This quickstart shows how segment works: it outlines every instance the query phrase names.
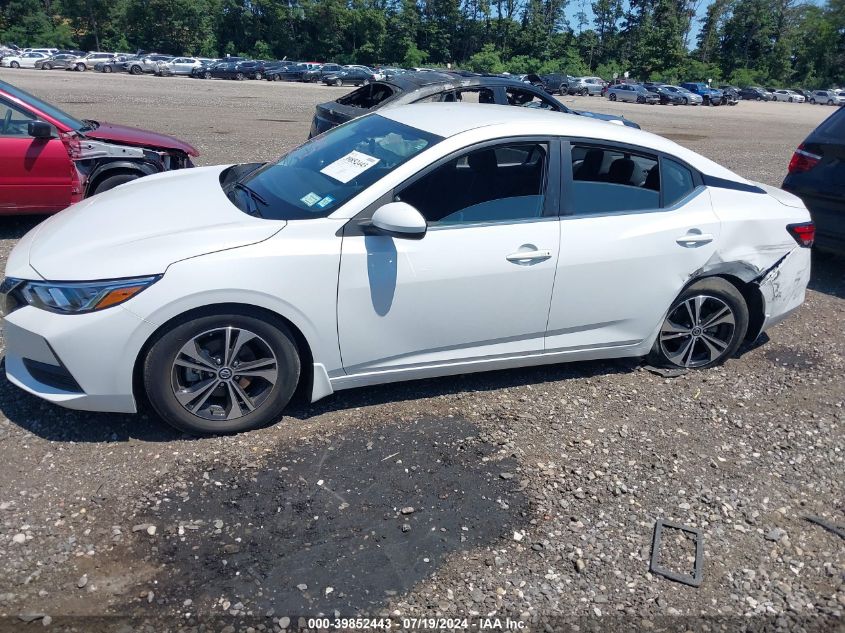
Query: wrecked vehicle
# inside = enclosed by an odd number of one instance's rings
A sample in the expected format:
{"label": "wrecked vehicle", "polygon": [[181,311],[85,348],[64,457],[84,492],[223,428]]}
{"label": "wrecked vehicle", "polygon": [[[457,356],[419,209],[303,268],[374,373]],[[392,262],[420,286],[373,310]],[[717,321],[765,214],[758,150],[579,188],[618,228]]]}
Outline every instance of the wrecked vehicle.
{"label": "wrecked vehicle", "polygon": [[139,177],[170,170],[192,167],[191,157],[200,155],[194,147],[183,141],[166,135],[135,128],[88,120],[78,120],[57,108],[8,83],[0,81],[0,215],[55,213],[87,197],[110,189]]}
{"label": "wrecked vehicle", "polygon": [[590,359],[649,356],[651,363],[683,368],[708,368],[732,358],[739,346],[800,307],[808,283],[813,226],[801,200],[778,189],[759,186],[669,140],[631,128],[539,109],[484,105],[428,103],[384,109],[328,131],[273,162],[209,167],[151,176],[87,200],[50,219],[22,238],[9,256],[1,296],[5,314],[6,373],[12,383],[53,403],[82,410],[132,412],[145,395],[162,419],[190,433],[233,433],[277,421],[297,388],[314,401],[346,388],[444,375]]}
{"label": "wrecked vehicle", "polygon": [[317,105],[309,134],[309,138],[356,117],[384,108],[413,103],[430,102],[454,102],[511,105],[548,110],[598,119],[621,125],[639,128],[638,124],[619,116],[572,110],[548,94],[543,88],[511,78],[442,71],[423,71],[415,73],[407,73],[380,80],[373,81],[335,101]]}

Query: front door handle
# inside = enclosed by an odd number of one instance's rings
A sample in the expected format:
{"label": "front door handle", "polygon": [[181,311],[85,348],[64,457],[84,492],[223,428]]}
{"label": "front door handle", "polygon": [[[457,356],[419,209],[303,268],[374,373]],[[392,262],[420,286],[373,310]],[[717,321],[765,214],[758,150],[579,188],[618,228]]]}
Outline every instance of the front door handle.
{"label": "front door handle", "polygon": [[695,247],[707,244],[715,240],[714,235],[707,233],[691,232],[677,238],[676,239],[676,243],[684,247]]}
{"label": "front door handle", "polygon": [[517,251],[506,256],[506,259],[511,262],[522,264],[546,260],[552,257],[552,254],[550,250],[527,250],[523,251]]}

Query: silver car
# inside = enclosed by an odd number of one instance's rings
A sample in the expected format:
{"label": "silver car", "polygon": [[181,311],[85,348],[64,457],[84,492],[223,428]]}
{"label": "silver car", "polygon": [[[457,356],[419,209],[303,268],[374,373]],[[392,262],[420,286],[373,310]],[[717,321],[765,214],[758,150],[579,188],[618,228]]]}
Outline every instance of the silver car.
{"label": "silver car", "polygon": [[576,94],[584,96],[601,96],[605,81],[598,77],[577,77],[570,85],[568,90],[569,94]]}
{"label": "silver car", "polygon": [[682,97],[684,105],[701,105],[703,102],[703,98],[699,95],[679,86],[665,85],[662,87],[669,92],[680,95]]}
{"label": "silver car", "polygon": [[159,65],[163,63],[171,60],[174,56],[158,54],[150,54],[134,60],[128,65],[128,73],[135,75],[139,75],[145,73],[159,74]]}
{"label": "silver car", "polygon": [[608,99],[612,101],[626,101],[630,102],[654,104],[659,102],[659,97],[655,94],[648,91],[644,86],[637,84],[630,84],[622,83],[610,87],[607,92]]}

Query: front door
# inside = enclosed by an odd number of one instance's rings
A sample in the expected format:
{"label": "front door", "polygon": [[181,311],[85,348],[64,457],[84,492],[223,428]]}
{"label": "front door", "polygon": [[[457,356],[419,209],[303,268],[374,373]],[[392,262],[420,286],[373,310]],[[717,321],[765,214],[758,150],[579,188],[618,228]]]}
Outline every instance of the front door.
{"label": "front door", "polygon": [[16,104],[0,99],[0,213],[41,213],[58,211],[70,205],[72,177],[74,167],[65,146],[56,133],[52,139],[36,139],[28,135],[28,123],[37,117]]}
{"label": "front door", "polygon": [[411,368],[542,352],[558,250],[559,230],[556,201],[547,195],[549,167],[558,170],[559,156],[556,146],[544,140],[525,140],[482,146],[446,159],[420,177],[396,189],[394,199],[407,202],[420,211],[428,221],[428,233],[420,240],[356,234],[353,218],[343,239],[338,295],[338,333],[345,372],[351,374]]}

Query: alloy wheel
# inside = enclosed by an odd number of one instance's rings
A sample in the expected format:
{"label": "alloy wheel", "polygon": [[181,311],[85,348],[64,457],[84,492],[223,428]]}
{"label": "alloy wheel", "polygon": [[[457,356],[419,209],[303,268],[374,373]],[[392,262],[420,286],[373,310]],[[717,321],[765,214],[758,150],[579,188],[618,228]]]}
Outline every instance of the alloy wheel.
{"label": "alloy wheel", "polygon": [[172,364],[171,373],[171,385],[175,398],[186,411],[195,416],[208,420],[235,420],[261,407],[270,395],[279,378],[279,365],[271,347],[262,337],[246,329],[233,327],[223,327],[207,331],[194,337],[182,346]]}
{"label": "alloy wheel", "polygon": [[715,361],[722,356],[729,347],[733,338],[736,322],[736,318],[732,309],[725,301],[710,295],[696,295],[688,298],[673,308],[662,325],[659,336],[659,343],[664,357],[677,366],[691,368],[703,366]]}

